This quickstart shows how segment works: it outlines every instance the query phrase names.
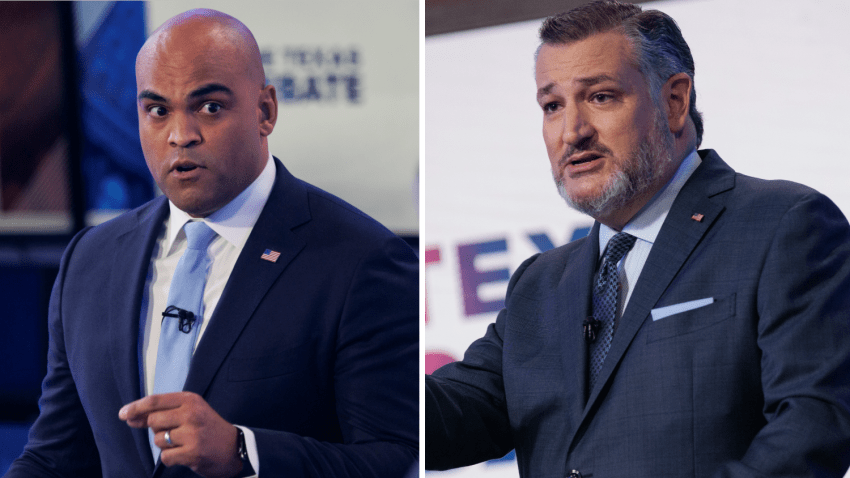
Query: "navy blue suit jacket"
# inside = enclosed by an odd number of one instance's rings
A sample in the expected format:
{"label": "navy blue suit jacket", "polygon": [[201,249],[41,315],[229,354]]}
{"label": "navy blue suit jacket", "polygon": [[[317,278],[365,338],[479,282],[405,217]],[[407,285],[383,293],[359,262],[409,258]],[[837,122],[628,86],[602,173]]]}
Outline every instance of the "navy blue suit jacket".
{"label": "navy blue suit jacket", "polygon": [[[654,244],[618,326],[595,389],[587,390],[588,346],[582,338],[582,320],[590,314],[590,286],[599,256],[598,224],[586,238],[530,258],[514,273],[508,288],[506,306],[482,338],[470,345],[462,362],[448,364],[426,379],[426,467],[440,469],[461,466],[501,456],[515,447],[521,477],[563,477],[575,469],[587,477],[671,477],[842,476],[850,463],[850,228],[844,216],[827,198],[808,188],[790,182],[758,180],[735,173],[711,150],[699,152],[703,161],[679,193]],[[653,321],[652,309],[713,297],[712,304]]]}
{"label": "navy blue suit jacket", "polygon": [[[199,393],[225,420],[254,429],[263,477],[403,476],[418,454],[418,260],[405,242],[342,200],[293,177],[278,161],[274,188],[234,268],[208,326],[194,354],[184,390]],[[160,197],[103,225],[82,231],[72,240],[63,257],[51,299],[49,318],[49,362],[40,403],[41,413],[31,431],[27,447],[6,476],[121,477],[195,477],[189,468],[154,466],[146,429],[132,429],[117,418],[120,407],[141,397],[139,305],[154,245],[168,211],[167,199]],[[275,264],[259,258],[267,248],[281,253]]]}

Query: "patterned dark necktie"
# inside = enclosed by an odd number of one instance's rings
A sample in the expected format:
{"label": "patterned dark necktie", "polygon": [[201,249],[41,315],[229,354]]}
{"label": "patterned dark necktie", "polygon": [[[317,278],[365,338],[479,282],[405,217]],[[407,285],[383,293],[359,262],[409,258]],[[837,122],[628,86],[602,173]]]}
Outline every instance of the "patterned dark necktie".
{"label": "patterned dark necktie", "polygon": [[635,244],[636,238],[626,233],[619,232],[609,242],[600,267],[594,279],[592,295],[593,299],[592,315],[601,324],[597,339],[590,346],[590,375],[589,390],[593,390],[596,384],[596,380],[611,346],[619,300],[619,285],[618,263]]}

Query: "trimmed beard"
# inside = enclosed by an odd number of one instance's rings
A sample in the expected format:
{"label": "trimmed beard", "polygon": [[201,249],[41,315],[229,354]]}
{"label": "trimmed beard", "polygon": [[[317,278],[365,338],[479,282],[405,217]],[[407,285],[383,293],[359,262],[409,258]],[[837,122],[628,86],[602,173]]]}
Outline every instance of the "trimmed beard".
{"label": "trimmed beard", "polygon": [[[559,193],[568,206],[594,218],[606,216],[630,203],[637,196],[645,192],[659,181],[665,170],[662,166],[672,161],[673,136],[669,129],[669,124],[661,108],[657,108],[654,116],[652,129],[649,133],[610,177],[602,189],[601,193],[595,197],[583,199],[571,197],[562,182],[553,170],[553,176]],[[592,145],[586,148],[590,150],[599,149]]]}

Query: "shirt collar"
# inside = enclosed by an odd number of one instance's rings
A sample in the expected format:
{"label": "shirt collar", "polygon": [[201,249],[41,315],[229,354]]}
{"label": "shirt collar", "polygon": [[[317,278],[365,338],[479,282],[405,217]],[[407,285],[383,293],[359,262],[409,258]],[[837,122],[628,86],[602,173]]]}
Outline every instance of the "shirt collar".
{"label": "shirt collar", "polygon": [[[229,203],[217,211],[202,219],[214,231],[232,245],[240,249],[243,247],[249,235],[269,197],[274,184],[276,167],[270,153],[267,162],[262,172],[251,184]],[[195,220],[185,212],[179,209],[173,202],[169,201],[170,214],[166,224],[166,239],[165,250],[170,250],[183,226],[188,221]]]}
{"label": "shirt collar", "polygon": [[[653,244],[678,193],[701,162],[696,150],[692,151],[682,162],[674,175],[662,189],[654,195],[652,199],[625,225],[623,231],[644,241]],[[601,223],[600,227],[599,238],[600,258],[603,253],[608,241],[618,232]]]}

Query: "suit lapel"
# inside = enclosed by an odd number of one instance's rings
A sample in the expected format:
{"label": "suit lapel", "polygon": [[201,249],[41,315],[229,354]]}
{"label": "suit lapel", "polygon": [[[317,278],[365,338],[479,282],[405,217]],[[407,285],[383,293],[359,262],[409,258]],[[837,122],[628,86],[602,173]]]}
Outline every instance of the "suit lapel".
{"label": "suit lapel", "polygon": [[[643,323],[693,251],[725,207],[719,202],[711,200],[712,196],[734,187],[734,172],[711,150],[701,152],[704,160],[686,183],[675,200],[652,248],[612,341],[612,345],[599,376],[597,388],[591,391],[584,413],[583,420],[587,418],[600,396],[600,392],[606,385]],[[699,214],[703,215],[697,220],[692,217]]]}
{"label": "suit lapel", "polygon": [[[270,288],[287,266],[305,246],[305,241],[291,230],[308,221],[310,217],[305,186],[295,178],[276,160],[277,169],[275,183],[269,198],[236,263],[208,326],[194,354],[184,389],[203,396],[242,330]],[[260,258],[266,248],[281,253],[275,263]]]}
{"label": "suit lapel", "polygon": [[596,223],[582,245],[573,251],[566,261],[566,269],[561,279],[555,301],[561,332],[564,353],[562,355],[563,368],[571,379],[568,383],[568,390],[575,390],[577,399],[573,401],[570,409],[575,424],[580,419],[587,395],[587,346],[583,337],[582,324],[585,318],[591,314],[591,305],[590,294],[592,278],[595,272],[597,259],[599,255],[598,242],[599,224]]}
{"label": "suit lapel", "polygon": [[[115,369],[114,377],[123,405],[142,397],[142,369],[140,363],[142,340],[140,319],[141,301],[154,245],[162,224],[168,213],[167,202],[163,196],[153,206],[138,213],[136,225],[117,236],[110,279],[110,289],[107,294],[110,311],[106,324],[111,340],[111,355],[114,359]],[[142,460],[149,468],[147,473],[153,472],[153,464],[148,440],[147,429],[131,429],[137,448]]]}

